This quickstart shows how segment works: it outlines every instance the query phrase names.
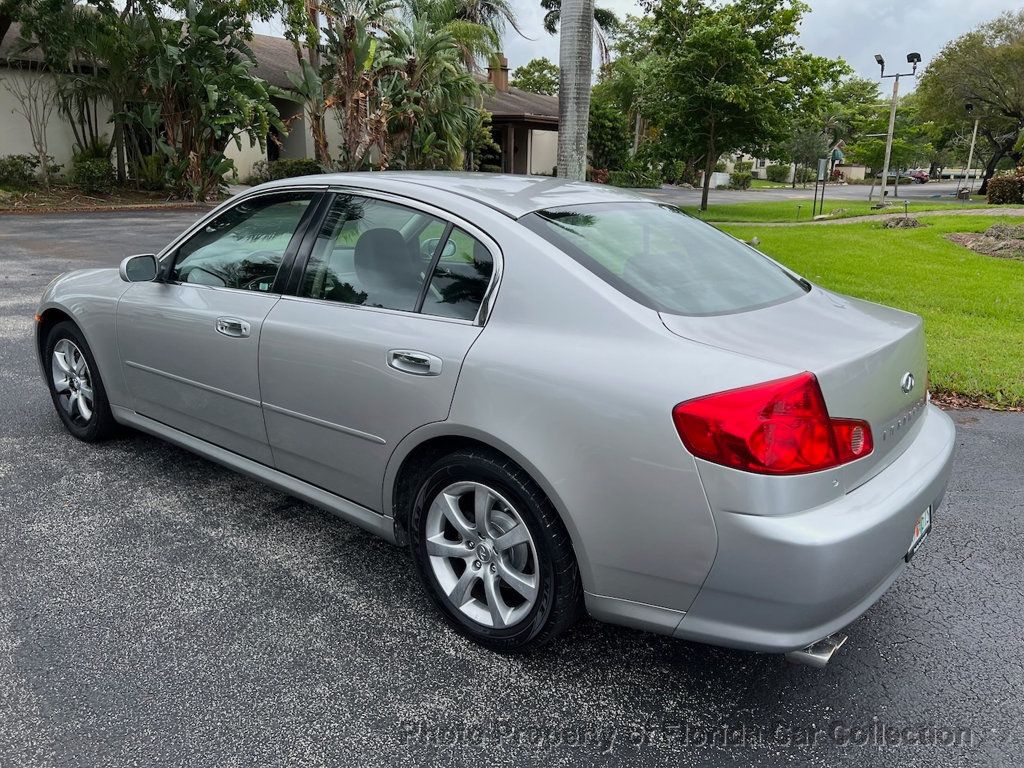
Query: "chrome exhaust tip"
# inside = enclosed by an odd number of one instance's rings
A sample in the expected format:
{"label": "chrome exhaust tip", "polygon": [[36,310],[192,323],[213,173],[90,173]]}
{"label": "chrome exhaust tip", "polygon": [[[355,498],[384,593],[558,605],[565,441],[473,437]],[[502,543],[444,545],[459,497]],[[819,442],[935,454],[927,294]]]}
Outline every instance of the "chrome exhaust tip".
{"label": "chrome exhaust tip", "polygon": [[829,636],[810,645],[803,649],[787,652],[784,657],[789,661],[806,665],[818,669],[825,668],[833,656],[845,643],[849,639],[847,635],[838,633]]}

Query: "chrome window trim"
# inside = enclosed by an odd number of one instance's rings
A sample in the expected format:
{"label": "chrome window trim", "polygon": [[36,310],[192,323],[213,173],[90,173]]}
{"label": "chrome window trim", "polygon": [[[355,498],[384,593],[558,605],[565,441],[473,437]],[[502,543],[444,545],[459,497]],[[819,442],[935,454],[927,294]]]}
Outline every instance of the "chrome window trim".
{"label": "chrome window trim", "polygon": [[281,301],[289,301],[311,303],[332,307],[348,308],[353,310],[392,314],[410,318],[423,319],[469,326],[475,326],[479,325],[476,320],[470,320],[418,313],[410,310],[401,310],[382,307],[368,306],[348,303],[326,299],[319,299],[289,294],[280,295]]}

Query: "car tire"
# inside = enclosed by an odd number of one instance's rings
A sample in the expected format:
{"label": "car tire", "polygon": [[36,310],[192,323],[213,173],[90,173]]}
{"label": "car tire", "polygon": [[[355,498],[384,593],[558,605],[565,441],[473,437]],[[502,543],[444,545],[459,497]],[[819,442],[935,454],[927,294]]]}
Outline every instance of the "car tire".
{"label": "car tire", "polygon": [[409,520],[410,548],[428,596],[455,630],[491,650],[512,653],[527,652],[553,640],[575,622],[581,612],[582,586],[569,535],[548,498],[526,472],[505,457],[486,450],[466,449],[441,457],[423,472]]}
{"label": "car tire", "polygon": [[116,428],[99,370],[90,348],[76,325],[68,320],[54,325],[46,338],[44,365],[49,390],[55,408],[65,427],[74,437],[86,442],[96,442],[104,440],[112,436]]}

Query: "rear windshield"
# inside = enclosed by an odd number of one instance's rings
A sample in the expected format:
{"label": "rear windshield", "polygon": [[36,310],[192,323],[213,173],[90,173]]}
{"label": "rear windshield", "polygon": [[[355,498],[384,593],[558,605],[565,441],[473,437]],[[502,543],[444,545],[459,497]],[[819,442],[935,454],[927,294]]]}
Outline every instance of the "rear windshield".
{"label": "rear windshield", "polygon": [[711,315],[741,312],[778,303],[800,296],[807,288],[797,278],[751,248],[671,206],[654,203],[601,203],[551,209],[530,214],[519,220],[626,295],[661,312],[684,315]]}

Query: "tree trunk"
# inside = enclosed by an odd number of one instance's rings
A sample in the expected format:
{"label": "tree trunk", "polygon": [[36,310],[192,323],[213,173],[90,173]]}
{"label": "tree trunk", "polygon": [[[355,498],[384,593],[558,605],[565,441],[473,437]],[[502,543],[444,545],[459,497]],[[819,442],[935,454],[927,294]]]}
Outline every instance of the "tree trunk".
{"label": "tree trunk", "polygon": [[[307,110],[310,121],[310,130],[314,145],[314,156],[316,161],[322,165],[330,164],[330,160],[324,115],[324,106],[321,102]],[[315,30],[315,35],[307,38],[307,49],[310,66],[319,78],[321,74],[321,58],[319,46],[320,36],[320,15],[317,3],[307,0],[306,9],[311,27]]]}
{"label": "tree trunk", "polygon": [[560,43],[559,118],[557,170],[559,177],[575,180],[584,180],[586,176],[588,128],[592,69],[594,0],[562,0],[560,18]]}
{"label": "tree trunk", "polygon": [[978,194],[983,195],[987,195],[987,186],[989,181],[994,174],[997,165],[1006,154],[1004,150],[998,148],[994,153],[986,165],[981,186],[979,187]]}
{"label": "tree trunk", "polygon": [[717,162],[717,157],[715,151],[714,133],[709,134],[705,164],[700,211],[707,211],[711,176]]}
{"label": "tree trunk", "polygon": [[5,13],[0,15],[0,43],[1,45],[10,27],[13,20],[11,15]]}

